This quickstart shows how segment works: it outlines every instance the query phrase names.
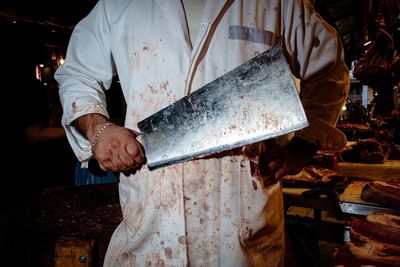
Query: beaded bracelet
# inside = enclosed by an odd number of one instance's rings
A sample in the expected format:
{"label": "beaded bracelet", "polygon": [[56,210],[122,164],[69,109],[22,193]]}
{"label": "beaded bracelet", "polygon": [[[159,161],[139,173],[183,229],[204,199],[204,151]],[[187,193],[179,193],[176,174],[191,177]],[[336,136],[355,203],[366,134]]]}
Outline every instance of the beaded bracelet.
{"label": "beaded bracelet", "polygon": [[98,139],[102,133],[106,128],[110,126],[115,125],[114,123],[110,122],[104,125],[97,131],[95,136],[91,144],[93,148],[95,146],[98,140]]}

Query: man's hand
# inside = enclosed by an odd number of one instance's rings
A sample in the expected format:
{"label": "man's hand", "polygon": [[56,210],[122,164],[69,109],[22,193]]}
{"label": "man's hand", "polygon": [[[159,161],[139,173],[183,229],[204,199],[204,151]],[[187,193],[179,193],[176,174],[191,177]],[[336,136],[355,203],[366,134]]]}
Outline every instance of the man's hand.
{"label": "man's hand", "polygon": [[288,174],[296,174],[301,171],[304,166],[303,160],[296,155],[296,154],[289,150],[286,146],[282,146],[272,142],[267,145],[267,150],[260,155],[259,164],[260,174],[264,177],[272,176],[277,180],[279,180]]}
{"label": "man's hand", "polygon": [[[142,146],[136,138],[139,134],[127,128],[114,125],[112,125],[105,128],[98,137],[92,149],[92,153],[97,160],[101,168],[106,171],[121,172],[127,175],[134,173],[142,167],[146,162]],[[107,118],[99,114],[89,114],[81,117],[74,121],[74,126],[78,128],[81,133],[92,143],[97,132],[105,125],[109,122]]]}
{"label": "man's hand", "polygon": [[277,144],[274,140],[270,140],[258,143],[249,147],[245,147],[244,154],[250,159],[254,175],[261,180],[264,186],[270,185],[281,179],[286,175],[299,173],[306,164],[310,161],[317,151],[317,146],[299,138],[294,137],[288,145],[284,146]]}
{"label": "man's hand", "polygon": [[141,144],[137,141],[136,137],[139,135],[131,130],[120,126],[112,125],[105,129],[92,149],[94,156],[98,161],[101,167],[106,170],[110,170],[116,172],[122,172],[126,175],[134,173],[142,167],[146,162]]}

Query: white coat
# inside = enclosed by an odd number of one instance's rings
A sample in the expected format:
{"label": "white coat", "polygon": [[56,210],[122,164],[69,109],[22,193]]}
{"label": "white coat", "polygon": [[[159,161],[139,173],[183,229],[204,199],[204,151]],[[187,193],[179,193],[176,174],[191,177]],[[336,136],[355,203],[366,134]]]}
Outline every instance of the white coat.
{"label": "white coat", "polygon": [[[127,105],[125,126],[138,131],[136,123],[248,60],[278,44],[283,44],[294,76],[301,80],[301,98],[310,123],[308,128],[295,134],[326,148],[338,148],[344,145],[346,139],[333,126],[336,122],[348,91],[348,71],[343,62],[343,53],[337,33],[320,19],[308,3],[298,0],[265,0],[207,1],[197,37],[190,37],[181,0],[154,0],[150,1],[130,0],[100,0],[90,14],[77,25],[71,38],[65,63],[58,69],[55,77],[60,85],[60,95],[64,110],[63,121],[71,146],[82,163],[92,156],[90,144],[71,124],[77,117],[90,113],[106,114],[104,90],[109,88],[113,75],[118,73]],[[284,239],[282,194],[279,183],[263,189],[257,179],[251,176],[249,162],[240,156],[228,156],[218,159],[198,160],[150,171],[145,167],[137,173],[128,177],[121,175],[119,186],[123,220],[112,236],[105,260],[105,266],[275,266],[283,264]]]}

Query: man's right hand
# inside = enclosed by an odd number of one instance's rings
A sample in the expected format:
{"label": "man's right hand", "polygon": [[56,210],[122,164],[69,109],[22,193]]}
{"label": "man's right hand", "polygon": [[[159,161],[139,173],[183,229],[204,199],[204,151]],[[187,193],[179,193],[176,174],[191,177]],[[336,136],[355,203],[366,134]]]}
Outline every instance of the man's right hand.
{"label": "man's right hand", "polygon": [[106,128],[98,139],[96,143],[92,148],[92,152],[102,168],[106,170],[110,170],[116,172],[122,172],[127,175],[131,173],[134,173],[142,167],[146,162],[141,144],[137,140],[136,138],[138,134],[127,128],[113,125]]}
{"label": "man's right hand", "polygon": [[[103,130],[101,134],[97,138],[96,142],[92,148],[92,153],[99,163],[101,168],[106,171],[121,172],[127,175],[134,173],[142,167],[146,162],[142,146],[136,138],[139,134],[127,128],[115,125],[111,125]],[[108,119],[99,114],[88,114],[77,119],[74,124],[88,140],[92,143],[96,134],[104,125],[108,123]]]}

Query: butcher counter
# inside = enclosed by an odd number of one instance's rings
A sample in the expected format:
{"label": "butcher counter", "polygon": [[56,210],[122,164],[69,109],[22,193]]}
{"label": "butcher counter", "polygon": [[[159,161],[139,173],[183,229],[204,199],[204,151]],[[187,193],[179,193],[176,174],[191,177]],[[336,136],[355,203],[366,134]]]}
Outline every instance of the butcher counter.
{"label": "butcher counter", "polygon": [[[9,213],[7,242],[9,251],[7,261],[11,262],[13,266],[72,266],[101,266],[110,237],[122,218],[119,201],[117,184],[88,186],[66,187],[48,189],[31,201],[13,208]],[[354,215],[362,215],[374,212],[384,212],[400,215],[400,211],[383,207],[373,203],[369,203],[361,200],[360,195],[362,187],[365,181],[352,181],[345,189],[338,199],[330,199],[324,195],[310,198],[305,198],[300,195],[308,189],[302,188],[283,188],[285,209],[286,209],[286,225],[290,227],[297,223],[293,216],[289,216],[291,207],[302,207],[312,210],[313,231],[318,228],[318,239],[339,243],[346,241],[347,223],[332,223],[323,218],[325,210],[337,216],[338,220]]]}
{"label": "butcher counter", "polygon": [[[400,207],[397,209],[389,208],[379,204],[365,201],[361,199],[361,190],[368,181],[360,180],[352,180],[345,188],[343,193],[339,194],[337,199],[330,198],[325,195],[321,195],[313,197],[304,197],[304,192],[311,190],[307,188],[283,188],[284,200],[286,215],[290,215],[290,208],[295,207],[302,207],[312,210],[312,216],[314,220],[323,229],[320,229],[320,239],[339,243],[348,241],[348,219],[352,216],[366,215],[372,213],[387,213],[396,215],[400,215]],[[323,218],[322,213],[324,211],[338,219],[329,221]]]}
{"label": "butcher counter", "polygon": [[84,267],[101,266],[109,241],[114,230],[120,222],[122,218],[119,202],[118,189],[116,184],[85,186],[73,187],[63,187],[48,189],[30,201],[17,206],[11,209],[8,216],[7,259],[7,266],[79,266]]}

